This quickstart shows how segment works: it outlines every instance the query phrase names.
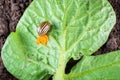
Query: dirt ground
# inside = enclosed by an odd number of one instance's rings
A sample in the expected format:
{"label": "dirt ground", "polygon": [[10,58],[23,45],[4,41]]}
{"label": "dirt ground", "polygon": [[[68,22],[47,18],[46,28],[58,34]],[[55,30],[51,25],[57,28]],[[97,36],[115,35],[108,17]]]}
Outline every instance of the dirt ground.
{"label": "dirt ground", "polygon": [[[2,48],[2,47],[7,37],[10,33],[11,32],[15,31],[16,26],[18,22],[24,11],[27,7],[32,1],[33,0],[0,0],[0,53]],[[112,32],[110,34],[109,38],[105,44],[96,52],[92,55],[97,55],[108,52],[118,50],[120,50],[120,0],[109,0],[109,1],[112,5],[116,13],[117,19],[117,21],[113,29],[112,28]],[[3,62],[2,64],[1,56],[0,59],[0,80],[18,80],[14,77],[8,72],[7,71],[4,67]],[[71,61],[74,62],[76,63],[76,61]],[[69,67],[68,68],[69,70]]]}

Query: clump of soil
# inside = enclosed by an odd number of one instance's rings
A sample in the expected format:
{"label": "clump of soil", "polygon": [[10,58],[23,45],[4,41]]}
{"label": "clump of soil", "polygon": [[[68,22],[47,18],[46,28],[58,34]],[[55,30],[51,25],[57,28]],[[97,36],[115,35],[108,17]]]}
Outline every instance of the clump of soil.
{"label": "clump of soil", "polygon": [[[0,52],[7,37],[10,33],[11,32],[15,31],[16,27],[17,24],[24,11],[27,7],[32,1],[33,0],[0,0]],[[117,22],[112,30],[112,32],[111,32],[108,40],[98,51],[93,54],[94,55],[96,55],[112,51],[119,50],[120,50],[120,0],[109,0],[109,1],[112,5],[116,13],[117,18]],[[14,77],[8,72],[7,71],[4,66],[2,62],[1,56],[0,59],[0,80],[18,80]],[[73,62],[75,62],[74,60]]]}

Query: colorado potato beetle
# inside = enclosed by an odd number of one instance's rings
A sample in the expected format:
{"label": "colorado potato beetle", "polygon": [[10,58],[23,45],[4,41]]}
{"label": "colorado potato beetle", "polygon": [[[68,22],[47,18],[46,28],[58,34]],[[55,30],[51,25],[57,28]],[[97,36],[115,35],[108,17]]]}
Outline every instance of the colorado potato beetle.
{"label": "colorado potato beetle", "polygon": [[49,32],[50,27],[50,23],[47,21],[45,21],[41,23],[40,26],[39,26],[37,31],[39,36],[41,36],[47,34],[48,30]]}

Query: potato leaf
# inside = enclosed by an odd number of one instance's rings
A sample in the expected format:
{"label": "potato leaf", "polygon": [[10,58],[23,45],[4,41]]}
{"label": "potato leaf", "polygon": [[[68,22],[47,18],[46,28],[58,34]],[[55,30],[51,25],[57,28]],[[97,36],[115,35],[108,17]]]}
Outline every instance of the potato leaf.
{"label": "potato leaf", "polygon": [[[119,51],[111,52],[112,53],[96,56],[84,56],[84,57],[77,65],[73,67],[70,74],[68,75],[67,76],[68,80],[119,80],[120,78],[119,73],[120,75],[120,49]],[[65,80],[67,80],[66,78]]]}
{"label": "potato leaf", "polygon": [[[8,71],[21,80],[47,80],[52,74],[54,80],[64,80],[65,78],[65,68],[66,64],[71,58],[78,59],[82,56],[90,55],[97,50],[104,44],[107,39],[110,32],[114,24],[116,19],[115,14],[111,6],[107,0],[34,0],[24,13],[17,26],[16,32],[11,33],[7,39],[4,46],[2,50],[2,57],[4,64]],[[51,24],[51,28],[49,32],[48,31],[49,40],[47,44],[48,45],[41,45],[43,44],[37,45],[35,42],[38,36],[37,29],[41,22],[43,22],[44,21],[49,21]]]}

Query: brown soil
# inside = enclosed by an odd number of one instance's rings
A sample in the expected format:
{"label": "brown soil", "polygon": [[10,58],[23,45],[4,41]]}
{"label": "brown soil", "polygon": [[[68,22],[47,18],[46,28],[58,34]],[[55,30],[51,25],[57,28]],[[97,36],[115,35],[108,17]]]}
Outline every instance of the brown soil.
{"label": "brown soil", "polygon": [[[27,6],[33,1],[31,0],[0,0],[0,53],[2,48],[2,47],[7,37],[10,33],[11,32],[15,31],[16,26],[19,20]],[[96,52],[93,54],[96,55],[112,51],[119,50],[120,50],[120,0],[109,0],[109,1],[112,5],[116,13],[117,18],[117,22],[114,27],[111,33],[110,34],[109,38],[105,44]],[[3,62],[2,64],[1,56],[0,59],[0,80],[18,80],[14,77],[8,72],[7,71],[4,67]]]}

